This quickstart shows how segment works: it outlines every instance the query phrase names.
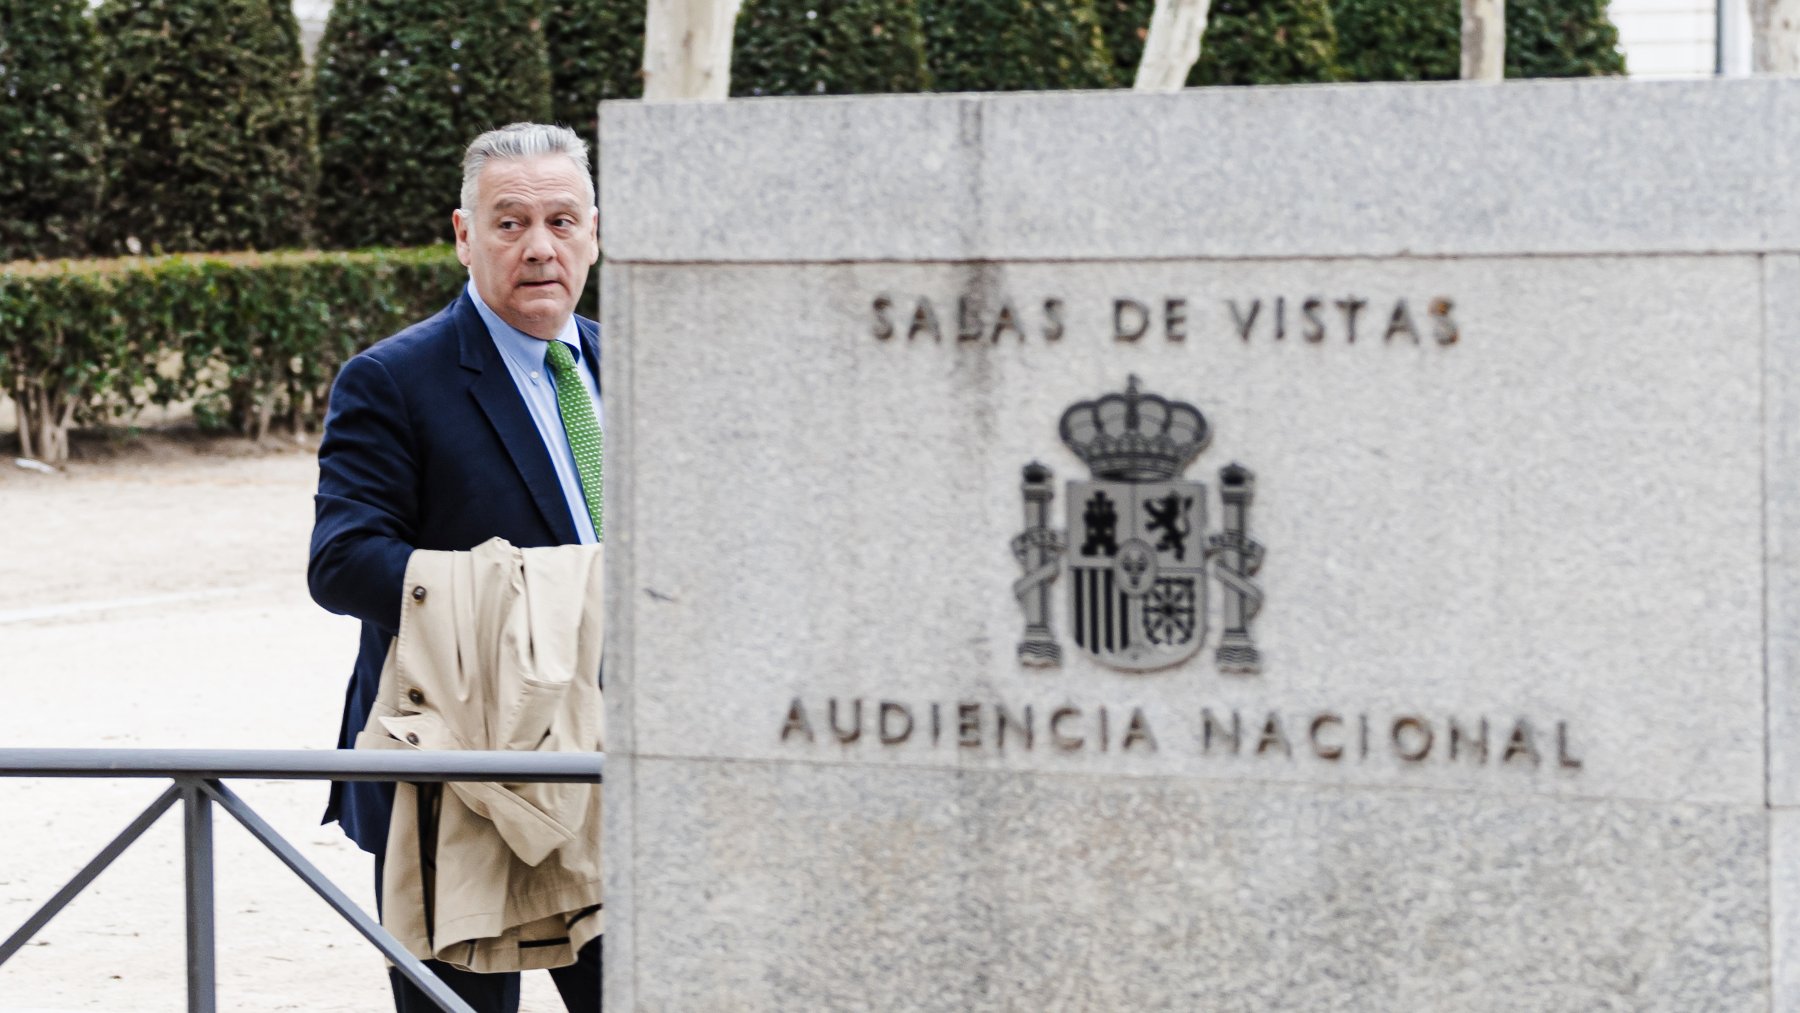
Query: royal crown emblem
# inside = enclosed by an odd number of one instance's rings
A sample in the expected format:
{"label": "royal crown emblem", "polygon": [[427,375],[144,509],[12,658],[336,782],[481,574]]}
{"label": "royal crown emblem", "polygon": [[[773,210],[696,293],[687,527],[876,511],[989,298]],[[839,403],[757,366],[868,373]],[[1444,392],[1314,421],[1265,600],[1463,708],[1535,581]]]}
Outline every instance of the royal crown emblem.
{"label": "royal crown emblem", "polygon": [[1206,536],[1206,486],[1180,476],[1211,440],[1211,427],[1196,406],[1140,391],[1138,377],[1130,377],[1126,390],[1069,406],[1058,425],[1061,439],[1089,468],[1091,479],[1067,483],[1067,537],[1048,526],[1054,492],[1052,469],[1034,460],[1022,472],[1026,530],[1013,539],[1012,550],[1025,572],[1013,586],[1026,620],[1017,655],[1025,665],[1059,666],[1063,650],[1052,629],[1052,587],[1067,558],[1069,616],[1075,645],[1100,662],[1126,671],[1148,671],[1179,664],[1201,650],[1207,634],[1209,572],[1222,584],[1222,633],[1215,660],[1224,672],[1260,672],[1260,656],[1248,629],[1261,605],[1262,593],[1250,579],[1261,565],[1264,549],[1248,535],[1248,509],[1254,493],[1254,473],[1234,462],[1219,470],[1223,531]]}

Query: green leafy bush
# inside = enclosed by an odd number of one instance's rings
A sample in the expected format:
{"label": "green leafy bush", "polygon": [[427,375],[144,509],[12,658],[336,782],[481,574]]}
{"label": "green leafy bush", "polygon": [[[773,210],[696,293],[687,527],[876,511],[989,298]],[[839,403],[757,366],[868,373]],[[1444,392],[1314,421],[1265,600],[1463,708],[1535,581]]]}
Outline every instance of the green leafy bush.
{"label": "green leafy bush", "polygon": [[450,246],[419,249],[337,253],[308,252],[143,258],[77,262],[26,262],[0,265],[0,386],[20,409],[20,452],[56,464],[67,458],[69,429],[155,404],[198,398],[217,421],[260,438],[278,417],[299,430],[318,425],[335,371],[349,355],[448,304],[466,280],[466,272]]}
{"label": "green leafy bush", "polygon": [[939,91],[984,91],[1094,89],[1112,87],[1117,83],[1094,0],[919,0],[932,87]]}
{"label": "green leafy bush", "polygon": [[1097,8],[1106,43],[1114,63],[1114,82],[1121,87],[1130,87],[1135,80],[1155,5],[1155,0],[1097,0]]}
{"label": "green leafy bush", "polygon": [[544,22],[552,82],[554,120],[575,129],[591,146],[597,141],[597,104],[604,99],[641,99],[646,0],[549,0]]}
{"label": "green leafy bush", "polygon": [[326,245],[344,248],[425,244],[447,240],[460,189],[461,157],[468,143],[485,130],[519,121],[545,121],[551,116],[550,69],[537,0],[407,0],[338,0],[330,12],[315,64],[322,169],[318,221]]}
{"label": "green leafy bush", "polygon": [[[1459,0],[1333,0],[1332,7],[1339,38],[1340,65],[1348,79],[1367,81],[1457,79],[1460,74],[1461,6]],[[1624,74],[1625,61],[1618,49],[1618,33],[1608,17],[1606,0],[1508,0],[1506,7],[1506,76],[1511,77],[1573,77]]]}
{"label": "green leafy bush", "polygon": [[1510,77],[1551,78],[1620,75],[1626,72],[1625,58],[1618,48],[1618,32],[1608,16],[1608,0],[1508,0],[1506,7],[1506,75]]}
{"label": "green leafy bush", "polygon": [[101,163],[100,77],[97,42],[84,0],[0,0],[0,261],[33,257],[62,257],[87,255],[102,182]]}
{"label": "green leafy bush", "polygon": [[107,177],[104,210],[97,229],[100,249],[112,252],[268,249],[305,244],[316,172],[309,102],[294,17],[286,4],[264,0],[105,0],[95,15],[105,63],[103,82]]}
{"label": "green leafy bush", "polygon": [[1332,11],[1338,38],[1339,65],[1347,79],[1361,81],[1456,80],[1460,75],[1461,0],[1333,0]]}
{"label": "green leafy bush", "polygon": [[929,89],[922,22],[915,0],[745,0],[737,19],[732,61],[731,92],[739,96],[915,92]]}
{"label": "green leafy bush", "polygon": [[1337,81],[1338,40],[1327,0],[1212,0],[1199,58],[1188,78],[1188,85],[1249,85]]}

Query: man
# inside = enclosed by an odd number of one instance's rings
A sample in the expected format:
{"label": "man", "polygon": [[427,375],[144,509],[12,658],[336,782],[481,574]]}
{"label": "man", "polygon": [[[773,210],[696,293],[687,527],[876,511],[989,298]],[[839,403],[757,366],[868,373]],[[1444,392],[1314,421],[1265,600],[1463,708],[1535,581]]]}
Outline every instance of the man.
{"label": "man", "polygon": [[[326,609],[362,619],[359,651],[346,696],[339,746],[348,749],[368,719],[389,642],[398,630],[405,568],[414,549],[467,550],[496,535],[519,547],[593,543],[602,537],[598,324],[573,313],[598,254],[596,194],[584,143],[566,127],[516,124],[478,136],[465,153],[460,207],[451,216],[459,258],[469,269],[470,282],[447,309],[379,343],[346,363],[334,384],[319,457],[320,472],[308,575],[313,598]],[[382,859],[394,793],[390,783],[334,783],[324,821],[337,820],[356,844]],[[512,1013],[519,1005],[518,974],[475,974],[430,961],[432,969],[481,1013]],[[594,940],[575,965],[551,972],[569,1010],[599,1010],[600,940]],[[417,988],[391,970],[397,1011],[437,1009]]]}

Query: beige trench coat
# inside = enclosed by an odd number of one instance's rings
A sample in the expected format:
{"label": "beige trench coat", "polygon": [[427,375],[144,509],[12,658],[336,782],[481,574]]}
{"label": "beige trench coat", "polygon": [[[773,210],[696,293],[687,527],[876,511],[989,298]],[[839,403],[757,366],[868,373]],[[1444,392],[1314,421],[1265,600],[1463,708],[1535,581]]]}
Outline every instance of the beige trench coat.
{"label": "beige trench coat", "polygon": [[[603,706],[598,681],[604,630],[601,545],[519,549],[496,537],[468,552],[415,550],[406,569],[401,625],[382,669],[376,705],[355,746],[374,748],[600,751]],[[410,952],[481,973],[566,965],[604,928],[601,877],[601,788],[597,784],[397,784],[383,879],[383,924]]]}

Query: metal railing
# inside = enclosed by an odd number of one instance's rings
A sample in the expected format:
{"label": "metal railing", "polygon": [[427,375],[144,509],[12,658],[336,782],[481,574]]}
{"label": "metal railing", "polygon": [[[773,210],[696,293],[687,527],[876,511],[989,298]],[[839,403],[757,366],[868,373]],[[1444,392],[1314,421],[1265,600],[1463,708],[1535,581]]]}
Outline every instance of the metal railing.
{"label": "metal railing", "polygon": [[1,966],[178,801],[183,805],[185,840],[187,987],[189,1013],[214,1013],[216,1008],[212,812],[214,803],[231,815],[344,918],[441,1009],[453,1013],[474,1013],[470,1007],[223,783],[227,779],[302,779],[351,781],[462,782],[472,781],[518,783],[555,782],[601,783],[604,754],[437,751],[102,749],[0,749],[0,777],[61,778],[167,778],[172,784],[0,946]]}

